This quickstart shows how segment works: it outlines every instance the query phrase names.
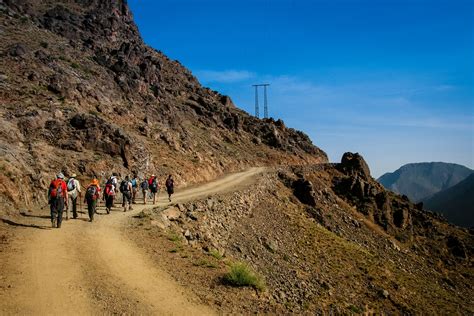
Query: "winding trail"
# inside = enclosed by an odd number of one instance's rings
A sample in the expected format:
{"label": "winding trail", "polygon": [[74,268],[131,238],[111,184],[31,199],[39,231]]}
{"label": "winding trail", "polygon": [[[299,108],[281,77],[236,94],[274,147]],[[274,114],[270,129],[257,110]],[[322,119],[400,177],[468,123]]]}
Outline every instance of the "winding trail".
{"label": "winding trail", "polygon": [[[0,314],[5,315],[17,314],[56,315],[122,314],[211,315],[215,313],[210,307],[203,305],[186,289],[173,280],[170,275],[158,267],[132,242],[121,232],[128,218],[152,206],[135,204],[134,210],[126,213],[114,211],[109,215],[96,215],[94,223],[87,222],[84,214],[77,220],[64,221],[61,229],[46,228],[50,223],[45,209],[43,216],[34,219],[36,225],[46,229],[21,228],[7,252],[1,253],[0,290]],[[250,184],[256,175],[264,171],[264,168],[253,168],[243,172],[236,173],[202,185],[178,191],[173,197],[173,203],[181,202],[204,197],[214,194],[231,191]],[[158,207],[169,204],[163,192],[158,201]]]}

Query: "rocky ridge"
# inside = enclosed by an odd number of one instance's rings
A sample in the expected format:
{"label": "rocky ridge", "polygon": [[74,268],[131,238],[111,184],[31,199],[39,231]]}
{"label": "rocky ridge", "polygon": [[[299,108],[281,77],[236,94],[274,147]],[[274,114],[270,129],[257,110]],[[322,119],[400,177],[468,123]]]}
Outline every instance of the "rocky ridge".
{"label": "rocky ridge", "polygon": [[[129,232],[143,240],[143,235],[136,230],[137,225],[145,228],[146,239],[154,245],[162,232],[173,232],[181,236],[184,245],[211,254],[217,252],[229,260],[238,260],[250,263],[265,279],[268,289],[255,300],[255,309],[247,312],[267,311],[271,313],[317,311],[324,313],[332,310],[339,313],[358,312],[421,314],[435,314],[440,311],[470,313],[474,307],[464,298],[472,296],[472,259],[474,238],[469,232],[448,224],[436,214],[423,210],[402,197],[387,191],[370,176],[370,172],[363,158],[359,154],[346,153],[339,164],[326,164],[280,168],[261,176],[253,187],[236,192],[146,212],[132,222]],[[210,295],[220,302],[220,309],[224,312],[243,310],[249,295],[238,299],[226,300],[227,289],[216,275],[211,290],[196,283],[196,294],[204,299]],[[168,269],[175,271],[176,260],[187,261],[187,255],[179,257],[180,248],[169,253],[171,265]]]}
{"label": "rocky ridge", "polygon": [[[3,172],[0,190],[2,203],[18,206],[28,204],[37,205],[45,202],[43,193],[49,180],[59,169],[68,174],[76,172],[84,179],[94,176],[103,178],[113,170],[120,173],[159,174],[175,173],[178,182],[183,184],[202,181],[226,172],[256,165],[314,163],[327,161],[327,155],[312,144],[307,135],[285,126],[282,121],[270,119],[262,120],[251,116],[235,107],[230,98],[202,86],[189,70],[143,43],[126,2],[121,0],[107,1],[81,0],[45,1],[29,0],[13,1],[5,0],[0,2],[1,46],[0,80],[1,122],[5,128],[0,131],[1,168]],[[9,187],[19,187],[21,191],[10,190]]]}
{"label": "rocky ridge", "polygon": [[[82,181],[94,176],[104,179],[111,172],[148,174],[154,171],[161,177],[170,172],[174,173],[179,186],[212,178],[222,173],[253,166],[269,166],[277,169],[260,177],[254,186],[236,192],[143,213],[132,221],[129,235],[137,239],[137,244],[156,256],[158,245],[164,249],[158,256],[177,279],[193,284],[198,297],[224,312],[312,313],[321,314],[331,311],[338,314],[358,313],[397,314],[473,313],[472,232],[448,224],[441,218],[397,195],[386,191],[371,178],[368,166],[360,155],[347,153],[339,164],[328,164],[326,155],[302,133],[286,127],[282,121],[256,119],[236,108],[228,97],[201,86],[189,70],[143,43],[125,1],[71,0],[54,1],[24,0],[0,0],[0,56],[0,118],[3,128],[0,133],[0,201],[3,213],[13,212],[12,206],[31,208],[45,203],[44,192],[50,179],[59,170],[79,173]],[[197,258],[215,253],[227,260],[241,260],[247,262],[265,278],[267,290],[263,293],[226,287],[219,281],[226,264],[199,260],[192,263],[192,277],[187,251],[191,249]],[[176,264],[183,264],[183,269],[176,269]],[[209,269],[216,269],[209,278]]]}

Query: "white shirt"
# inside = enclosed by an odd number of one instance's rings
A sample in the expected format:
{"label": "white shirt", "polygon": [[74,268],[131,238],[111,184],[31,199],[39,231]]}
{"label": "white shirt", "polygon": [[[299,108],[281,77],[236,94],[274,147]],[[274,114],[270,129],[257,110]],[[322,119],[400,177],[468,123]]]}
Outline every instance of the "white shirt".
{"label": "white shirt", "polygon": [[[81,193],[81,189],[80,184],[78,180],[74,178],[70,178],[73,179],[75,185],[75,189],[71,191],[68,191],[68,197],[73,198],[71,199],[76,199],[79,193]],[[68,182],[66,183],[69,183],[69,179]]]}

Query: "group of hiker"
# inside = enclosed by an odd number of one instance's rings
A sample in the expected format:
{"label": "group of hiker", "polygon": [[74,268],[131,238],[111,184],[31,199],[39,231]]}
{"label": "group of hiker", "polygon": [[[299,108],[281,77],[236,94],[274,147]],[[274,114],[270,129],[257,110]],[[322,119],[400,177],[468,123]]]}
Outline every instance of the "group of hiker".
{"label": "group of hiker", "polygon": [[[108,215],[114,206],[115,199],[120,191],[122,195],[122,203],[123,211],[132,210],[132,204],[136,204],[137,193],[141,190],[143,198],[143,203],[147,205],[147,198],[151,200],[154,205],[156,203],[156,199],[160,192],[160,184],[157,176],[153,173],[150,178],[139,179],[135,173],[132,177],[127,175],[119,184],[118,173],[113,173],[105,182],[102,198],[105,203],[105,208]],[[77,178],[77,174],[72,174],[66,182],[64,174],[60,172],[55,179],[51,181],[48,191],[48,202],[50,206],[52,227],[60,228],[62,223],[63,211],[66,210],[66,220],[69,220],[69,209],[72,208],[72,216],[75,220],[78,216],[77,206],[82,196],[81,185]],[[98,179],[94,178],[89,185],[85,188],[84,201],[87,205],[89,221],[93,222],[97,207],[100,200],[102,190]],[[170,174],[165,181],[165,185],[169,202],[171,202],[171,197],[174,192],[174,179]]]}

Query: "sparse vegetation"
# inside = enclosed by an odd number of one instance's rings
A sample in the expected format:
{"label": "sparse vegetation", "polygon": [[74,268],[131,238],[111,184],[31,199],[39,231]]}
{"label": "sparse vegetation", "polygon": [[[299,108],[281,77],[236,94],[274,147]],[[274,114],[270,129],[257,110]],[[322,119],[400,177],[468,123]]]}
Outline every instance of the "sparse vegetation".
{"label": "sparse vegetation", "polygon": [[182,238],[180,235],[175,232],[170,232],[168,235],[168,240],[169,240],[175,243],[177,242],[181,242]]}
{"label": "sparse vegetation", "polygon": [[223,279],[226,284],[233,286],[250,286],[256,289],[260,290],[264,290],[265,286],[263,280],[257,275],[253,272],[247,264],[240,262],[235,263],[231,264],[229,273],[225,274]]}
{"label": "sparse vegetation", "polygon": [[136,218],[142,219],[149,218],[150,216],[150,214],[144,211],[141,211],[140,213],[136,215]]}
{"label": "sparse vegetation", "polygon": [[363,312],[361,309],[356,306],[352,305],[351,304],[348,308],[351,312],[359,314]]}
{"label": "sparse vegetation", "polygon": [[209,255],[215,258],[216,259],[220,260],[224,257],[219,253],[220,252],[214,249],[213,249],[209,251]]}
{"label": "sparse vegetation", "polygon": [[193,263],[194,266],[198,266],[210,268],[218,268],[218,265],[215,263],[205,259],[201,259]]}

